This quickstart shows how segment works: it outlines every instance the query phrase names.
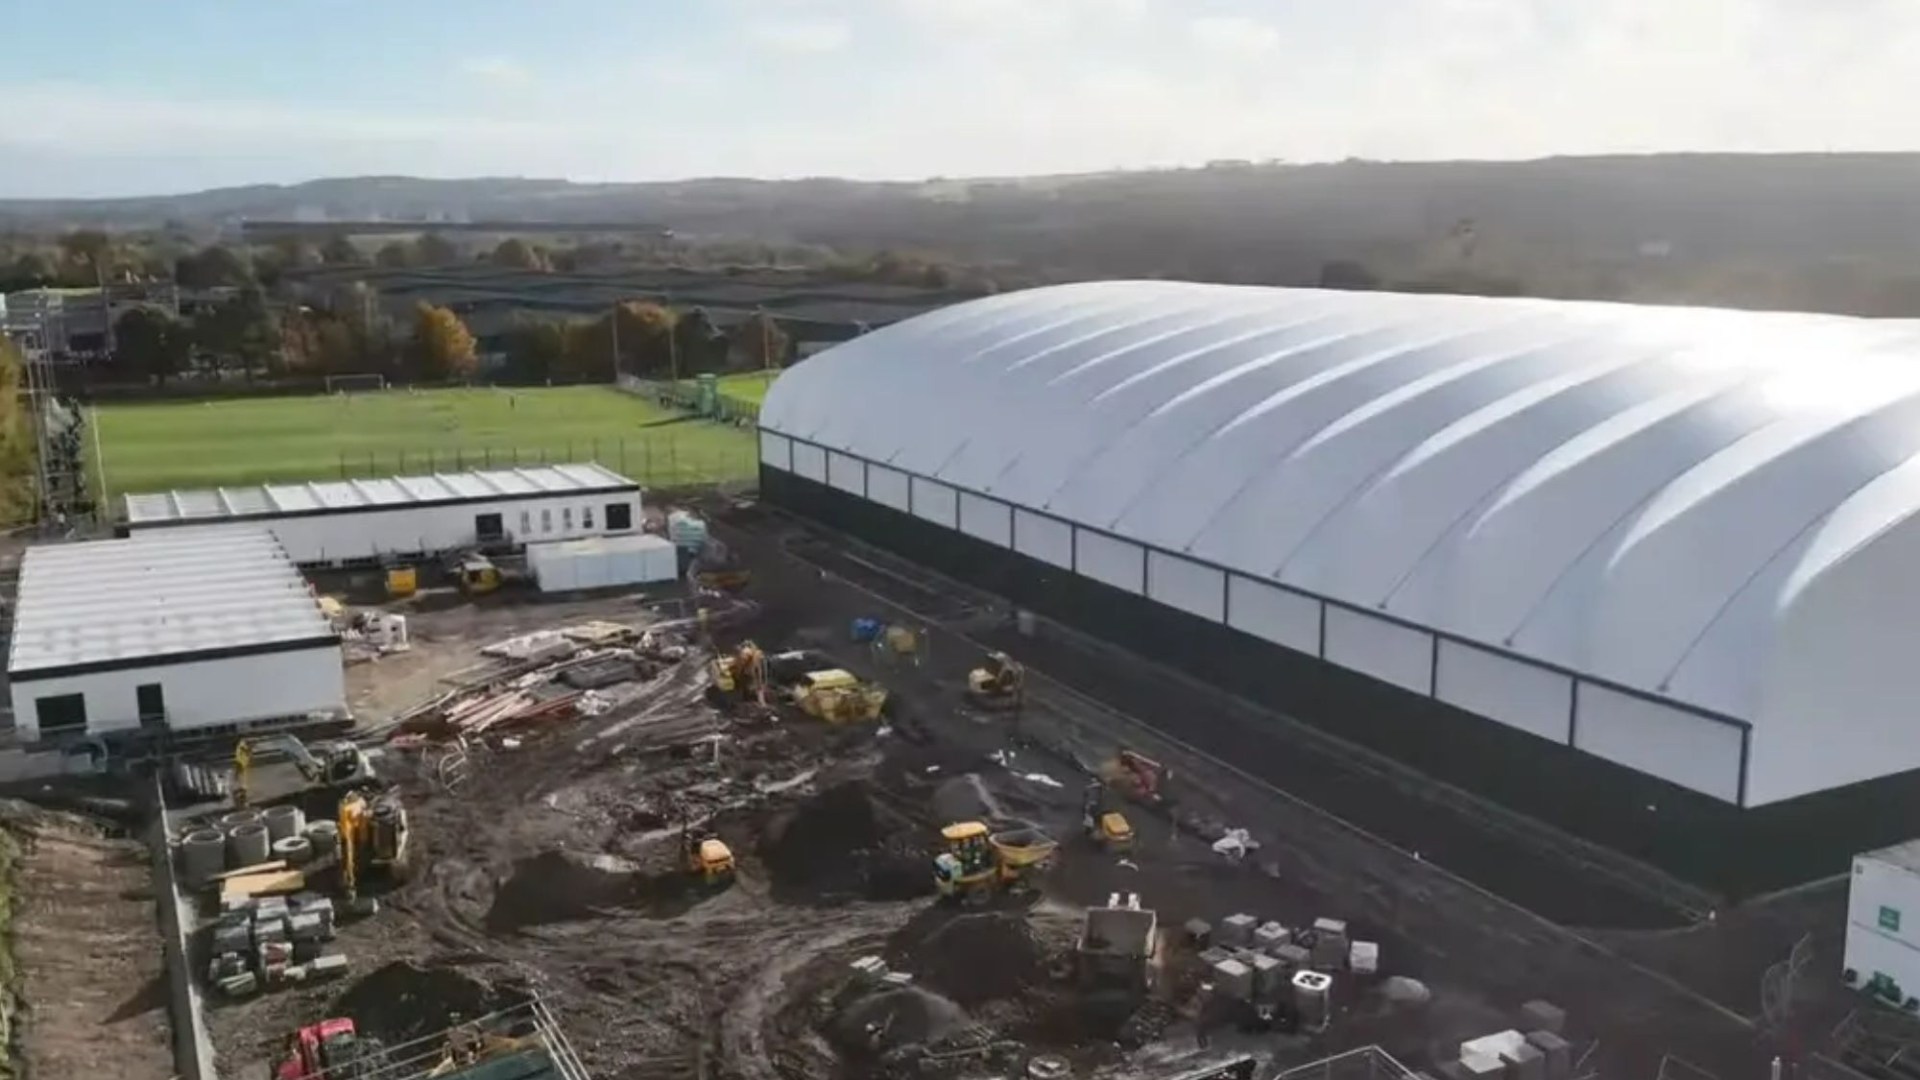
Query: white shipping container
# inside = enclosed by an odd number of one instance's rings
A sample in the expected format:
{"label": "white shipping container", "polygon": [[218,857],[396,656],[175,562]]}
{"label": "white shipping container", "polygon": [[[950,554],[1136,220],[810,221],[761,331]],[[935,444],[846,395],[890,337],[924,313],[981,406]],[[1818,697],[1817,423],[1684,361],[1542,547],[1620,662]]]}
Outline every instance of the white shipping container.
{"label": "white shipping container", "polygon": [[1850,882],[1843,965],[1853,985],[1897,1006],[1920,996],[1920,839],[1854,857]]}
{"label": "white shipping container", "polygon": [[677,553],[673,542],[650,534],[634,535],[531,545],[527,549],[528,568],[542,593],[622,587],[671,581],[677,577]]}

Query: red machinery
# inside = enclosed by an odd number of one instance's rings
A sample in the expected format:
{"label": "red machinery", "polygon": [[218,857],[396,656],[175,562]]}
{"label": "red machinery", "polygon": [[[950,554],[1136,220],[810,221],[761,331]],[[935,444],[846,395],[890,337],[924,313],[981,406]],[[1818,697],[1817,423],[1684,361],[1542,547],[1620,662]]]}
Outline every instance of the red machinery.
{"label": "red machinery", "polygon": [[274,1071],[275,1080],[358,1080],[376,1075],[384,1056],[378,1040],[360,1037],[352,1018],[334,1018],[301,1028],[290,1037],[287,1056]]}

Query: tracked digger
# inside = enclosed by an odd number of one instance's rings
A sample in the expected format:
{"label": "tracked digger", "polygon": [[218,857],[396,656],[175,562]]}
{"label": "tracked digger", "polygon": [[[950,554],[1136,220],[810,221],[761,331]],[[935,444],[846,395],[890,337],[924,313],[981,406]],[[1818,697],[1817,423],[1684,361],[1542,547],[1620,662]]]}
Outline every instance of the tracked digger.
{"label": "tracked digger", "polygon": [[350,740],[342,739],[318,741],[309,744],[289,732],[240,740],[235,744],[233,760],[234,783],[232,796],[236,807],[246,807],[251,800],[250,777],[256,755],[276,749],[284,751],[308,783],[329,788],[346,788],[376,784],[378,780],[373,764],[365,750]]}
{"label": "tracked digger", "polygon": [[373,794],[354,790],[341,799],[338,812],[340,879],[342,893],[350,908],[363,908],[359,892],[363,879],[371,873],[382,873],[395,882],[405,879],[409,866],[410,830],[406,809],[395,792]]}

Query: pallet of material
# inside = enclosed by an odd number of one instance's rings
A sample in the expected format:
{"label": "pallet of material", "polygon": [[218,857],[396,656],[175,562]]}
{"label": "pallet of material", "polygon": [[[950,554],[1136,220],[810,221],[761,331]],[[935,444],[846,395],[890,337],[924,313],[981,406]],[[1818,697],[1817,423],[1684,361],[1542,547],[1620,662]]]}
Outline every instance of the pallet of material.
{"label": "pallet of material", "polygon": [[251,898],[256,896],[288,894],[304,890],[306,883],[306,874],[301,870],[288,869],[246,874],[228,878],[222,882],[221,891],[222,900]]}

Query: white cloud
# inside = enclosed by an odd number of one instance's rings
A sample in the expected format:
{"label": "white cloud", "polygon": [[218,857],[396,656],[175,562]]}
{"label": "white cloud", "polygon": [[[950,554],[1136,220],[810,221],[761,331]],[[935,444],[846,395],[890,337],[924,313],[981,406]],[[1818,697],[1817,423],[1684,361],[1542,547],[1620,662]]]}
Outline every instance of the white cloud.
{"label": "white cloud", "polygon": [[800,55],[830,53],[845,47],[851,38],[850,29],[843,23],[824,21],[764,21],[751,23],[747,29],[749,35],[759,46],[775,52]]}
{"label": "white cloud", "polygon": [[532,84],[534,80],[532,73],[525,67],[505,57],[493,56],[465,58],[458,66],[463,75],[481,82],[504,88],[521,88]]}
{"label": "white cloud", "polygon": [[[138,163],[167,160],[216,184],[344,172],[489,173],[645,178],[716,174],[885,176],[994,175],[1199,162],[1214,158],[1495,157],[1666,150],[1920,150],[1920,64],[1920,5],[1907,0],[1582,0],[1350,0],[1344,5],[1253,0],[732,0],[736,19],[712,41],[546,71],[509,94],[475,95],[467,85],[407,107],[274,104],[238,94],[213,99],[68,84],[0,83],[9,121],[0,127],[0,161],[112,159],[116,168],[93,171],[135,191],[151,176]],[[842,62],[773,68],[765,51],[837,54]],[[473,79],[512,80],[518,64],[468,61],[459,68]],[[632,103],[665,95],[674,107],[649,111],[644,136],[634,127]],[[0,178],[16,192],[43,183],[16,166]]]}
{"label": "white cloud", "polygon": [[1189,29],[1194,40],[1203,48],[1213,52],[1243,55],[1257,55],[1269,52],[1279,47],[1282,39],[1279,31],[1269,24],[1241,16],[1222,15],[1200,17],[1191,23]]}

